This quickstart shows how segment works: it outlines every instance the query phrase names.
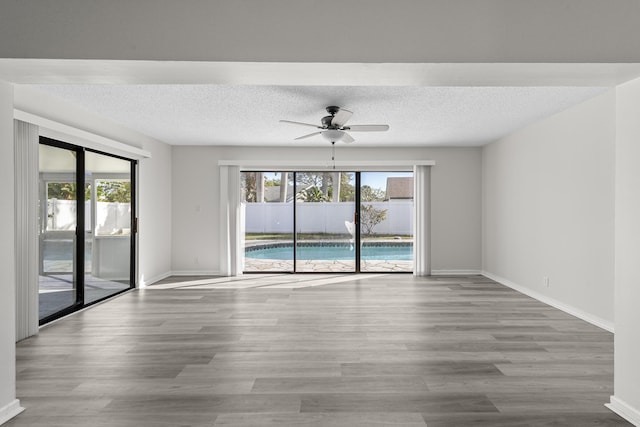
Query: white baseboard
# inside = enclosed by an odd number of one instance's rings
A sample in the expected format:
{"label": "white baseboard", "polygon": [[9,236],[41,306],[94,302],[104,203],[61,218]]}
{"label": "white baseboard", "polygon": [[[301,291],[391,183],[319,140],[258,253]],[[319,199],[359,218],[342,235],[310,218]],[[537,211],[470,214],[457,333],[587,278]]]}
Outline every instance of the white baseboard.
{"label": "white baseboard", "polygon": [[614,332],[614,326],[613,322],[606,320],[564,303],[556,300],[548,296],[539,293],[529,288],[522,286],[502,277],[496,275],[486,271],[482,271],[481,274],[488,278],[544,303],[585,321],[612,333]]}
{"label": "white baseboard", "polygon": [[628,404],[622,400],[614,396],[610,396],[610,404],[605,404],[605,406],[617,414],[631,423],[635,426],[640,426],[640,410],[632,407]]}
{"label": "white baseboard", "polygon": [[143,288],[159,281],[171,276],[173,272],[169,271],[168,271],[166,272],[148,279],[142,280],[139,283],[139,288]]}
{"label": "white baseboard", "polygon": [[24,411],[24,408],[20,406],[20,402],[17,398],[11,402],[3,407],[0,408],[0,424],[4,424],[6,422],[19,414]]}
{"label": "white baseboard", "polygon": [[219,271],[196,270],[177,270],[171,272],[171,275],[176,276],[219,276],[221,275]]}
{"label": "white baseboard", "polygon": [[151,285],[157,282],[172,276],[220,276],[220,272],[216,271],[190,270],[177,270],[175,271],[168,271],[164,273],[160,274],[148,279],[141,280],[138,287],[141,289]]}
{"label": "white baseboard", "polygon": [[[145,281],[147,285],[163,279],[170,276],[222,276],[219,271],[188,270],[175,270],[177,271],[172,271],[163,276],[153,280]],[[473,269],[455,270],[446,270],[432,270],[430,275],[438,276],[453,275],[457,276],[472,275],[482,275],[482,271]]]}
{"label": "white baseboard", "polygon": [[464,275],[478,275],[482,274],[481,270],[466,269],[456,270],[450,269],[452,270],[441,269],[443,270],[433,270],[431,271],[431,275],[436,276],[440,276],[453,275],[457,276]]}

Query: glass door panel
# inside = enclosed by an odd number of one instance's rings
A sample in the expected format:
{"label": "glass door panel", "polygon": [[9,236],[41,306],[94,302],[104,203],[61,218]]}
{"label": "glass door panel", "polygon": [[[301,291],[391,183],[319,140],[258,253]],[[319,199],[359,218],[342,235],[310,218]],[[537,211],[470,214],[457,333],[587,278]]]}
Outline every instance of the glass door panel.
{"label": "glass door panel", "polygon": [[84,252],[85,256],[84,261],[84,271],[85,275],[90,275],[92,270],[92,261],[91,257],[92,251],[93,238],[91,217],[93,212],[92,205],[93,196],[92,191],[93,185],[89,182],[85,182],[85,197],[84,206],[85,208],[84,213],[85,217],[84,228]]}
{"label": "glass door panel", "polygon": [[132,208],[131,161],[88,151],[85,154],[85,205],[85,262],[87,266],[85,274],[84,293],[84,303],[88,304],[130,288],[131,270]]}
{"label": "glass door panel", "polygon": [[293,173],[287,172],[241,172],[241,204],[244,215],[245,232],[244,251],[244,263],[243,272],[292,272],[294,268],[293,235]]}
{"label": "glass door panel", "polygon": [[76,246],[77,206],[76,151],[40,144],[39,149],[39,297],[39,319],[42,320],[76,304],[77,298]]}
{"label": "glass door panel", "polygon": [[360,235],[361,239],[360,266],[360,272],[413,272],[413,172],[361,172],[360,179]]}
{"label": "glass door panel", "polygon": [[354,272],[356,267],[355,234],[354,218],[355,214],[355,172],[296,172],[295,192],[296,252],[296,272]]}

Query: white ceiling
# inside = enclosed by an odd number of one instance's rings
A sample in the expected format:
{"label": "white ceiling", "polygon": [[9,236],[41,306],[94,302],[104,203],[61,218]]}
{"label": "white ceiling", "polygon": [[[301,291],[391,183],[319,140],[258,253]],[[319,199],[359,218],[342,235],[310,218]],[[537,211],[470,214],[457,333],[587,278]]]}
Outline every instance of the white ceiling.
{"label": "white ceiling", "polygon": [[328,143],[320,137],[294,142],[295,137],[311,133],[315,129],[279,123],[280,119],[318,123],[328,105],[337,105],[355,112],[349,124],[389,124],[391,130],[380,133],[352,133],[357,142],[351,146],[475,146],[484,144],[583,101],[613,87],[640,76],[640,64],[592,63],[510,63],[282,63],[260,62],[151,61],[14,59],[0,58],[0,78],[31,89],[29,103],[17,96],[16,105],[28,112],[51,97],[59,97],[138,132],[173,145],[321,146]]}
{"label": "white ceiling", "polygon": [[312,128],[279,123],[283,119],[318,124],[328,105],[336,105],[355,112],[349,124],[389,124],[389,132],[352,134],[358,146],[478,146],[495,140],[527,125],[577,104],[606,90],[604,86],[408,86],[353,86],[310,85],[306,86],[230,84],[83,84],[38,84],[33,87],[78,104],[89,110],[139,132],[173,145],[248,145],[259,146],[290,145],[315,146],[328,144],[321,136],[294,142],[295,137],[314,132]]}

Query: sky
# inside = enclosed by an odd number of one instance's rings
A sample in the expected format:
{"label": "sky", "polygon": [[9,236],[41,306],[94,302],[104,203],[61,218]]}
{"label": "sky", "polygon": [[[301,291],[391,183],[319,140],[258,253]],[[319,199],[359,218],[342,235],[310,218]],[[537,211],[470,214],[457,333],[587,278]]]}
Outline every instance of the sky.
{"label": "sky", "polygon": [[386,183],[387,177],[409,177],[413,176],[413,172],[361,172],[361,185],[367,185],[373,188],[381,189],[382,191],[386,190]]}

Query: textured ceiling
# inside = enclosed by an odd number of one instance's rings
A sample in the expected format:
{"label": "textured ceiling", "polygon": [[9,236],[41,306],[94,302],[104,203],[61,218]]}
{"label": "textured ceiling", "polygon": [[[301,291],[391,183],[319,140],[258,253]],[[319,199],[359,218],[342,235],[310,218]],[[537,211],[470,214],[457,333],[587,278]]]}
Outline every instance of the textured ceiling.
{"label": "textured ceiling", "polygon": [[316,146],[328,144],[321,136],[294,142],[295,137],[314,132],[312,128],[279,123],[283,119],[318,124],[328,105],[337,105],[355,112],[348,124],[389,124],[389,132],[352,134],[358,146],[477,146],[490,142],[540,119],[554,114],[604,91],[603,87],[486,87],[346,86],[217,85],[209,84],[117,85],[64,84],[60,85],[35,85],[35,87],[72,102],[134,130],[173,145],[255,145],[259,146],[290,145]]}

